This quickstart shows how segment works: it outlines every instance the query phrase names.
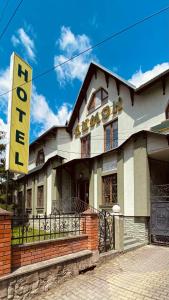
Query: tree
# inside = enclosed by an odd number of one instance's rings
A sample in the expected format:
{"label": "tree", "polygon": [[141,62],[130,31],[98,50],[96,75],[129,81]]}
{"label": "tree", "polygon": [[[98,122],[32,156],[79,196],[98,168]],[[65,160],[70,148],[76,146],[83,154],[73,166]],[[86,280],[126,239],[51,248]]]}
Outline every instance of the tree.
{"label": "tree", "polygon": [[0,131],[0,203],[6,202],[5,201],[5,195],[6,197],[5,193],[6,187],[5,189],[6,184],[6,180],[5,163],[5,151],[6,147],[4,143],[3,142],[3,141],[5,137],[5,133],[2,131]]}
{"label": "tree", "polygon": [[[7,179],[7,176],[8,174],[6,170],[5,169],[5,156],[6,146],[4,142],[6,134],[2,131],[0,131],[0,206],[3,208],[9,209],[13,207],[9,205],[13,204],[12,203],[13,185],[13,173],[10,173]],[[8,179],[8,197],[7,194],[7,181]]]}

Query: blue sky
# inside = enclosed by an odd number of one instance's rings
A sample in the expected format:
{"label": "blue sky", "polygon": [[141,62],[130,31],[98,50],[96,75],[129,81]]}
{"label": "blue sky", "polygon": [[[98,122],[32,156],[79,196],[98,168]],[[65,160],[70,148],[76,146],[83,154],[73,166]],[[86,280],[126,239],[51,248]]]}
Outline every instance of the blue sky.
{"label": "blue sky", "polygon": [[[33,68],[33,72],[34,76],[77,53],[91,46],[113,33],[118,31],[142,18],[169,5],[169,1],[147,0],[137,1],[131,0],[107,1],[91,0],[82,1],[30,0],[28,1],[24,0],[16,15],[4,36],[0,42],[0,94],[9,89],[9,64],[11,52],[15,51],[30,63]],[[100,47],[64,66],[48,74],[33,82],[33,90],[31,106],[31,122],[30,141],[34,140],[41,133],[53,125],[64,124],[69,117],[85,74],[88,65],[92,60],[98,62],[126,79],[131,79],[134,84],[138,85],[147,80],[161,71],[169,67],[169,10],[163,13],[104,44]],[[17,4],[19,0],[10,0],[8,7],[1,19],[1,12],[7,0],[0,1],[0,29],[4,27]],[[0,124],[1,128],[5,129],[7,120],[7,96],[0,97]]]}

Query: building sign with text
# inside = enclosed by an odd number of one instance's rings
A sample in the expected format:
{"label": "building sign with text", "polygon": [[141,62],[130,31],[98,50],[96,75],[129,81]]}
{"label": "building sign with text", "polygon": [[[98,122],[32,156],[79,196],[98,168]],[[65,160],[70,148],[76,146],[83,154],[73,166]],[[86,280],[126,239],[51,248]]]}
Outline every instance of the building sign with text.
{"label": "building sign with text", "polygon": [[11,77],[11,90],[9,98],[8,111],[8,131],[9,139],[7,147],[6,170],[13,171],[13,172],[27,174],[28,172],[29,146],[29,138],[30,116],[30,107],[31,91],[32,71],[31,67],[22,59],[17,55],[14,52],[11,57],[10,71]]}
{"label": "building sign with text", "polygon": [[78,123],[74,131],[75,136],[76,138],[80,136],[82,132],[83,133],[86,133],[90,128],[94,128],[96,125],[100,124],[101,121],[105,121],[111,116],[109,115],[115,116],[122,111],[123,107],[122,104],[122,100],[119,96],[117,101],[113,101],[113,105],[112,107],[108,105],[103,108],[101,112],[97,112],[90,117],[91,118],[87,118],[80,124]]}

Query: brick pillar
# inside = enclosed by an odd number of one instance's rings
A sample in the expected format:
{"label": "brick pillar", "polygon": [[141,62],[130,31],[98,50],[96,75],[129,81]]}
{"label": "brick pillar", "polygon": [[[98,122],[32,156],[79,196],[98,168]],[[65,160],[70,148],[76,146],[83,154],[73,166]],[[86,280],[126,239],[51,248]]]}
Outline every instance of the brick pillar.
{"label": "brick pillar", "polygon": [[11,219],[12,213],[9,212],[0,208],[0,276],[2,276],[10,273],[11,271]]}
{"label": "brick pillar", "polygon": [[[88,249],[94,251],[94,250],[98,250],[99,242],[99,236],[98,229],[99,231],[98,224],[98,214],[93,212],[89,209],[87,211],[83,212],[82,216],[84,217],[85,221],[85,232],[88,236]],[[84,225],[84,219],[83,221],[83,227]]]}

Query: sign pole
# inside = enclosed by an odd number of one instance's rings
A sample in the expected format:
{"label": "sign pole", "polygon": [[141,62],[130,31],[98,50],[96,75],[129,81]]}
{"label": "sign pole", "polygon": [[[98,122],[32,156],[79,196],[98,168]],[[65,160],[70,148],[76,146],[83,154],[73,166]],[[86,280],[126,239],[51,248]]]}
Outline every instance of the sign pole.
{"label": "sign pole", "polygon": [[[28,174],[29,148],[29,139],[30,117],[30,107],[32,79],[32,68],[20,57],[14,52],[11,57],[10,69],[11,85],[11,93],[9,94],[8,111],[8,125],[9,129],[8,132],[9,140],[7,145],[6,158],[6,169],[7,173],[6,192],[6,208],[7,208],[9,197],[9,179],[10,172],[18,174]],[[24,203],[25,201],[25,195],[24,197]]]}
{"label": "sign pole", "polygon": [[7,211],[8,203],[8,194],[9,190],[8,192],[9,188],[9,170],[7,170],[6,183],[6,203],[5,207],[6,205],[6,209]]}

